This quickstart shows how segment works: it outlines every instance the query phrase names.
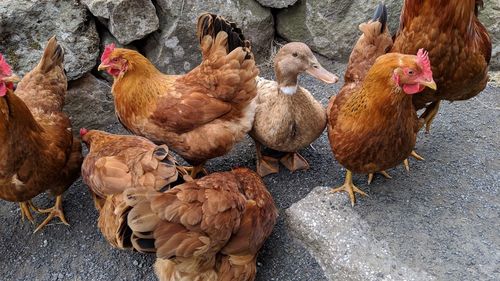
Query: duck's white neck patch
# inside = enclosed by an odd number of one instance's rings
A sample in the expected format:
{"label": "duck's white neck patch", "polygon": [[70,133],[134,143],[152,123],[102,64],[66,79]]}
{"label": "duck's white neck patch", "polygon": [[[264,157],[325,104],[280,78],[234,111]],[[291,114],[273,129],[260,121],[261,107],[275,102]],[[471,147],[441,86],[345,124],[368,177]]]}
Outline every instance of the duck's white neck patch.
{"label": "duck's white neck patch", "polygon": [[297,89],[297,85],[291,85],[293,86],[288,86],[280,87],[280,90],[283,94],[288,95],[292,95],[296,93]]}

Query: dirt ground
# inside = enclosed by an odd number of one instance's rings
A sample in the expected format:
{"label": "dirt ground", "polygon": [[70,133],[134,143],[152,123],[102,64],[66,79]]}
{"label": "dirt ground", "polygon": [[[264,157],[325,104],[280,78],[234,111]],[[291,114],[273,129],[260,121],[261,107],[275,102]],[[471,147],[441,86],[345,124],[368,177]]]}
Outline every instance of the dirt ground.
{"label": "dirt ground", "polygon": [[[154,256],[113,249],[104,239],[96,227],[97,215],[86,187],[79,179],[64,195],[65,214],[72,226],[64,226],[55,220],[38,234],[31,234],[35,227],[27,222],[21,222],[18,205],[0,200],[0,280],[156,280],[152,268]],[[455,173],[468,173],[472,181],[455,185],[467,184],[477,188],[477,192],[470,195],[479,197],[473,204],[487,204],[491,207],[489,215],[496,217],[498,230],[500,152],[499,119],[500,89],[490,85],[480,96],[457,106],[445,104],[436,120],[431,136],[420,135],[417,146],[427,161],[411,163],[414,168],[426,166],[431,172],[420,178],[414,174],[405,175],[401,167],[391,173],[403,184],[408,185],[413,182],[436,181],[454,182]],[[280,218],[270,238],[266,243],[258,259],[258,281],[279,280],[287,281],[298,280],[327,280],[317,262],[300,243],[293,239],[285,223],[284,210],[307,195],[315,186],[332,186],[343,182],[338,163],[334,160],[328,145],[327,137],[324,133],[311,147],[304,150],[303,155],[311,163],[311,170],[291,174],[283,168],[280,174],[266,177],[265,181],[280,210]],[[209,162],[207,166],[209,171],[224,171],[240,165],[255,169],[254,143],[248,138],[235,148],[229,155]],[[301,85],[311,90],[322,103],[326,104],[330,96],[338,91],[342,81],[335,85],[325,85],[305,75],[300,80]],[[428,147],[433,145],[443,150],[463,152],[461,158],[434,159]],[[345,67],[324,60],[325,67],[342,76]],[[37,205],[49,207],[54,199],[43,194],[34,200]],[[497,254],[486,258],[497,261],[496,273],[498,274],[498,254],[500,243],[497,235],[491,246]],[[448,140],[457,135],[464,141],[457,146],[447,146]],[[360,202],[356,208],[370,208],[370,197]],[[459,110],[467,111],[469,106],[475,108],[472,114],[447,114]],[[108,129],[113,132],[121,131],[121,126],[117,123]],[[423,191],[415,200],[430,200]],[[451,198],[441,198],[445,200],[464,194],[445,193]],[[377,176],[377,186],[381,186],[385,180]],[[468,212],[474,212],[475,205],[467,205]],[[464,236],[463,239],[482,239],[474,236]],[[269,77],[268,70],[261,73],[265,77]],[[407,192],[403,190],[394,190],[389,193]],[[382,217],[387,214],[378,213],[372,215]],[[372,187],[369,192],[381,192]],[[41,222],[43,218],[38,216],[36,221]],[[471,149],[473,143],[479,144]],[[364,182],[361,187],[366,188]]]}

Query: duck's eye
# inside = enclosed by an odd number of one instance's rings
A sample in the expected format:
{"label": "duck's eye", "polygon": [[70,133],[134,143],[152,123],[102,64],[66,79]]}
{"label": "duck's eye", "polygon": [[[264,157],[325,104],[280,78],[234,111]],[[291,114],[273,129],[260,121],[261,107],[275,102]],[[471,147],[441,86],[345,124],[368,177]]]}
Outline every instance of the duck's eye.
{"label": "duck's eye", "polygon": [[298,53],[297,52],[293,52],[292,55],[293,57],[297,57],[298,55]]}

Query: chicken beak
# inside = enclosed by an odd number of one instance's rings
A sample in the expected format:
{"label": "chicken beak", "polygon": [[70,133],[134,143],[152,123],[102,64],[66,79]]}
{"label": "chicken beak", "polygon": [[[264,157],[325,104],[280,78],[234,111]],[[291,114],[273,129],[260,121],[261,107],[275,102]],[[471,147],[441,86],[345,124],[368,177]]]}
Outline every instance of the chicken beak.
{"label": "chicken beak", "polygon": [[306,72],[312,76],[326,83],[336,83],[339,79],[335,74],[331,73],[325,69],[318,63],[317,62],[310,65],[312,66],[308,68],[307,67]]}
{"label": "chicken beak", "polygon": [[107,65],[103,63],[101,63],[98,67],[98,71],[102,71],[107,69],[108,67],[109,69],[109,65]]}
{"label": "chicken beak", "polygon": [[433,90],[436,90],[437,88],[437,86],[434,80],[432,79],[429,81],[425,81],[418,83],[429,88]]}
{"label": "chicken beak", "polygon": [[6,77],[2,78],[3,81],[7,83],[9,82],[14,83],[16,83],[20,81],[20,79],[17,75],[13,74],[13,75]]}

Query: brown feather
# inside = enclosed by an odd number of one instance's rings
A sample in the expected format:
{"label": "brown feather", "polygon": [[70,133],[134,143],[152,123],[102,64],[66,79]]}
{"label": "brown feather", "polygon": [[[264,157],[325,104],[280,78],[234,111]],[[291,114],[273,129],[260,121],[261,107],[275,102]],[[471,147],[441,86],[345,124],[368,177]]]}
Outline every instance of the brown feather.
{"label": "brown feather", "polygon": [[254,106],[253,101],[256,95],[256,85],[255,78],[258,73],[249,45],[238,28],[220,17],[209,14],[200,16],[198,27],[203,60],[201,64],[187,74],[176,76],[162,74],[143,56],[135,51],[117,48],[110,54],[110,59],[119,58],[127,61],[127,72],[116,78],[112,87],[117,115],[124,126],[135,134],[147,137],[157,143],[164,143],[192,164],[203,164],[209,159],[223,155],[230,151],[236,142],[240,141],[251,128],[254,114]]}
{"label": "brown feather", "polygon": [[479,21],[477,17],[479,7],[483,5],[482,1],[478,0],[406,0],[402,10],[400,27],[396,37],[392,51],[407,54],[415,54],[419,48],[425,48],[429,53],[429,57],[432,64],[432,72],[437,85],[437,91],[427,90],[423,93],[414,96],[413,101],[417,109],[425,107],[428,103],[443,100],[465,100],[477,95],[485,88],[488,76],[487,72],[492,50],[491,40],[486,29]]}
{"label": "brown feather", "polygon": [[21,202],[28,200],[45,191],[49,191],[55,195],[61,195],[79,176],[80,167],[82,160],[80,141],[72,136],[70,119],[62,111],[67,88],[67,83],[63,67],[63,50],[54,37],[47,44],[42,58],[37,66],[22,78],[15,92],[9,91],[6,96],[0,98],[0,142],[3,144],[0,149],[0,198],[11,201]]}
{"label": "brown feather", "polygon": [[337,96],[331,98],[327,111],[328,121],[328,136],[335,157],[339,163],[354,173],[371,173],[387,169],[396,166],[408,157],[415,144],[416,136],[415,128],[418,120],[409,95],[402,92],[392,81],[393,71],[402,64],[415,67],[415,57],[405,56],[397,54],[385,54],[392,44],[387,30],[381,31],[379,22],[369,22],[360,25],[360,29],[363,33],[353,49],[345,75],[345,83]]}
{"label": "brown feather", "polygon": [[182,276],[183,280],[232,280],[252,280],[255,276],[255,260],[257,252],[271,232],[276,221],[277,211],[271,196],[259,176],[244,167],[230,172],[214,173],[197,180],[179,185],[163,194],[152,190],[145,193],[142,189],[132,188],[126,191],[126,197],[133,209],[129,214],[129,220],[136,221],[137,217],[147,217],[148,208],[140,206],[145,203],[149,204],[151,212],[150,216],[156,216],[160,220],[155,224],[129,224],[133,233],[140,231],[153,231],[157,257],[155,270],[160,280],[174,280]]}
{"label": "brown feather", "polygon": [[[164,145],[158,146],[143,137],[114,135],[99,131],[89,130],[82,138],[89,148],[89,152],[83,163],[82,170],[83,179],[88,186],[100,214],[99,219],[99,228],[107,240],[116,247],[123,248],[133,246],[137,251],[148,252],[155,251],[154,244],[154,238],[151,234],[160,220],[151,210],[147,197],[149,191],[158,191],[177,181],[180,173],[185,173],[178,170],[175,159],[170,155],[168,147]],[[139,190],[132,194],[126,190],[132,186]],[[105,197],[105,204],[101,203]],[[133,233],[131,228],[137,229]]]}

